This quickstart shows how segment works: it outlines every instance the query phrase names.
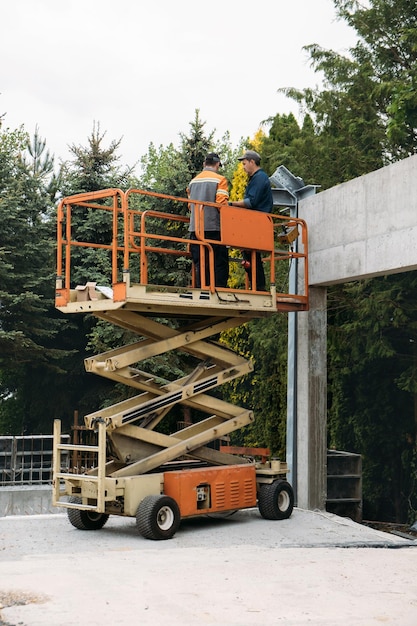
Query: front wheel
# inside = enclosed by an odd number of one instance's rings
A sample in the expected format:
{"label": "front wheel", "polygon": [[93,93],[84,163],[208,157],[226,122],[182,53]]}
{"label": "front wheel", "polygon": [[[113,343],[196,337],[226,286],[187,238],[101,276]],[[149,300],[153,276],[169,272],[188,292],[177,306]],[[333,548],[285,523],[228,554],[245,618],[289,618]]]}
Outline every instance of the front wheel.
{"label": "front wheel", "polygon": [[[108,514],[94,512],[87,510],[69,508],[67,512],[68,518],[71,524],[78,529],[83,530],[99,530],[105,525],[109,518]],[[81,498],[74,497],[70,498],[70,503],[81,504]]]}
{"label": "front wheel", "polygon": [[160,495],[149,495],[144,498],[138,507],[136,515],[136,524],[139,531],[145,538],[156,540],[167,539],[172,538],[178,529],[180,524],[180,511],[178,505],[174,499],[168,496]]}
{"label": "front wheel", "polygon": [[263,485],[260,489],[258,497],[258,507],[261,514],[265,519],[274,520],[281,520],[289,518],[293,510],[294,504],[294,493],[292,487],[287,481],[281,480],[277,480],[272,483]]}

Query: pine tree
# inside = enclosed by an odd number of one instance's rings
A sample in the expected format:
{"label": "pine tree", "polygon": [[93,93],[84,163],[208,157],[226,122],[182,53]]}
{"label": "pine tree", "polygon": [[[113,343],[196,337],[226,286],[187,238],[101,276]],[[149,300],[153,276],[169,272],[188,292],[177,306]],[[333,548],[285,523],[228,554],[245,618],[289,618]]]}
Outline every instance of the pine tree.
{"label": "pine tree", "polygon": [[45,387],[62,368],[62,359],[69,353],[56,345],[56,338],[63,325],[53,308],[54,286],[54,248],[52,206],[49,184],[52,175],[53,159],[48,155],[42,160],[44,145],[37,132],[31,142],[26,132],[21,128],[15,131],[5,130],[0,133],[0,370],[0,427],[3,432],[17,434],[27,432],[38,432],[42,425],[51,425],[46,407],[48,395]]}

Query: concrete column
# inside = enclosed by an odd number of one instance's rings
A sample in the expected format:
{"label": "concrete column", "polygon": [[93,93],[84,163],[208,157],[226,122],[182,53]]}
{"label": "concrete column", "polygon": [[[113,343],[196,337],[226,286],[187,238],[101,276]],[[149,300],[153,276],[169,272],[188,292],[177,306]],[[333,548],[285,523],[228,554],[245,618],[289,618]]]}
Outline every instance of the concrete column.
{"label": "concrete column", "polygon": [[312,510],[317,509],[324,510],[326,497],[327,419],[327,287],[309,287],[310,309],[308,313],[297,313],[297,338],[297,468],[296,475],[297,507]]}

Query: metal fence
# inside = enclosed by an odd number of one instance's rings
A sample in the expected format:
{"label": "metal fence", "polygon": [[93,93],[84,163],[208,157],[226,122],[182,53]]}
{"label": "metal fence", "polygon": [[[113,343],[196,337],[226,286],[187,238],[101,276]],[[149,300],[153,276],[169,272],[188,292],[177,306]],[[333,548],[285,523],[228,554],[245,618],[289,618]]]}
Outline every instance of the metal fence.
{"label": "metal fence", "polygon": [[[53,435],[31,435],[27,436],[0,436],[0,486],[8,486],[42,484],[47,484],[52,482],[52,471],[53,439]],[[66,443],[70,442],[70,435],[62,435],[62,441]],[[68,455],[63,455],[63,464],[68,464]]]}

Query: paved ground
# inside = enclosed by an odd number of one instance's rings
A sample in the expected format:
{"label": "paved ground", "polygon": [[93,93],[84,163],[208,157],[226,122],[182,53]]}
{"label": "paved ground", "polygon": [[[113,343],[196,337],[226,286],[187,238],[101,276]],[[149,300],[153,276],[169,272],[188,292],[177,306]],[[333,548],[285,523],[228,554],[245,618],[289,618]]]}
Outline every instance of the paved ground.
{"label": "paved ground", "polygon": [[168,541],[150,541],[138,536],[134,519],[113,517],[101,531],[78,531],[70,525],[65,515],[13,516],[0,518],[0,624],[11,626],[125,626],[129,625],[176,626],[214,625],[219,626],[302,626],[307,625],[332,626],[381,625],[416,626],[417,619],[417,542],[376,531],[331,514],[295,509],[290,519],[283,521],[266,521],[254,510],[239,512],[224,520],[203,519],[184,521],[174,538]]}

